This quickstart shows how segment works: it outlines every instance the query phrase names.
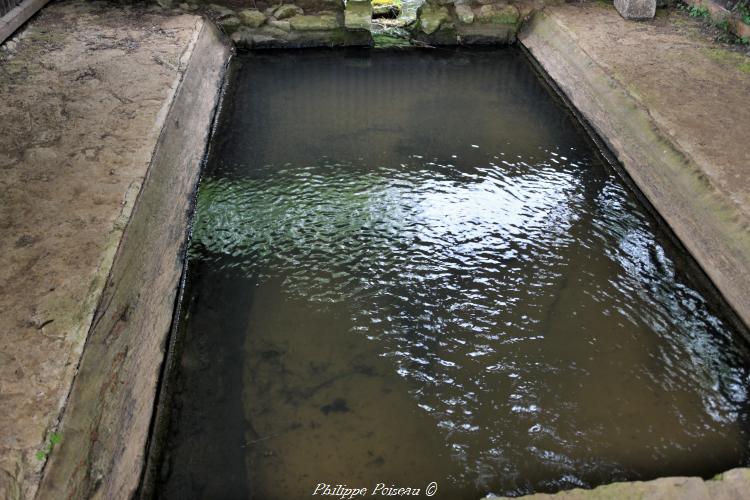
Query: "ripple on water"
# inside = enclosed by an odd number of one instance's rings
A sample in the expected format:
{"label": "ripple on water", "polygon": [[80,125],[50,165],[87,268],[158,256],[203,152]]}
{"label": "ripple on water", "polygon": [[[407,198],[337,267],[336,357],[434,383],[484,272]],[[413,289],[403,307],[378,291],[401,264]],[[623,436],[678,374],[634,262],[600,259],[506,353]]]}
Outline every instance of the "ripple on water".
{"label": "ripple on water", "polygon": [[[186,328],[189,359],[191,334],[197,338],[194,357],[212,359],[212,350],[199,343],[228,334],[227,321],[238,324],[245,446],[241,448],[252,490],[272,498],[299,498],[320,481],[370,487],[381,480],[412,485],[437,480],[444,498],[477,498],[487,491],[514,494],[665,475],[709,474],[747,462],[748,355],[734,331],[722,320],[637,200],[572,126],[566,111],[553,103],[523,61],[507,56],[438,53],[420,59],[410,55],[366,57],[317,63],[312,59],[266,59],[243,76],[259,98],[238,96],[224,129],[230,138],[216,149],[211,169],[201,183],[189,257],[195,265],[199,299]],[[223,360],[189,372],[195,361],[182,361],[185,381],[216,377],[218,388],[236,384]],[[448,114],[437,105],[449,99],[455,104]],[[363,108],[363,95],[379,104]]]}

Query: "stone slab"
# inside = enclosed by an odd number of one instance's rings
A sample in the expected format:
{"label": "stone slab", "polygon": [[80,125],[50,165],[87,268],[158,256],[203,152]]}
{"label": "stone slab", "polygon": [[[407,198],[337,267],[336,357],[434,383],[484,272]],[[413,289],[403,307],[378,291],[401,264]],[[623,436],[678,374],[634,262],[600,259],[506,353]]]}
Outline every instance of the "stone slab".
{"label": "stone slab", "polygon": [[[214,51],[203,76],[190,76],[190,62],[210,40],[211,28],[195,15],[167,15],[158,7],[72,0],[50,4],[0,48],[0,171],[0,225],[4,237],[0,241],[0,384],[0,498],[124,498],[137,487],[158,374],[181,266],[178,249],[184,240],[189,186],[199,166],[200,128],[210,125],[211,96],[219,94],[215,68],[226,58],[229,50]],[[190,101],[194,112],[175,119],[175,103],[195,80],[201,80]],[[167,167],[173,170],[162,198],[154,200],[152,185],[164,178]],[[174,147],[174,129],[191,133],[190,142]]]}
{"label": "stone slab", "polygon": [[[537,494],[520,497],[529,500],[600,500],[611,499],[656,500],[746,500],[750,491],[750,469],[738,468],[726,472],[710,480],[706,481],[698,477],[668,477],[647,481],[620,482],[601,486],[589,490],[577,488],[553,494]],[[489,495],[483,500],[495,500],[503,497]]]}

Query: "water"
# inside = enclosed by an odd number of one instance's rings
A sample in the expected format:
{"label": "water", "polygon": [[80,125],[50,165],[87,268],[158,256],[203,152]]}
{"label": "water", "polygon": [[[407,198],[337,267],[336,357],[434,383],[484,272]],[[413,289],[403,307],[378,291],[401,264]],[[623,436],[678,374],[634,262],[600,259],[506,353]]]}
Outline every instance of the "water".
{"label": "water", "polygon": [[670,475],[710,475],[748,462],[748,350],[651,216],[592,147],[567,110],[550,95],[518,49],[483,51],[262,53],[239,57],[198,199],[177,375],[172,385],[173,407],[159,491],[160,498],[308,498],[319,483],[373,489],[378,483],[423,489],[433,481],[439,486],[435,498],[476,499],[489,492],[511,495]]}

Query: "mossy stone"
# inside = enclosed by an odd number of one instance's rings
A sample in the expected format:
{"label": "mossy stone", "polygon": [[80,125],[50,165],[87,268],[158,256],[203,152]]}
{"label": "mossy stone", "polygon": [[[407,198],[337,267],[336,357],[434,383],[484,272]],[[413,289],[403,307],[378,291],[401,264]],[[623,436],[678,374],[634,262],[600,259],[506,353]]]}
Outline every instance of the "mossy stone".
{"label": "mossy stone", "polygon": [[274,17],[279,20],[287,19],[304,13],[303,9],[298,6],[291,4],[285,4],[277,8],[274,12]]}
{"label": "mossy stone", "polygon": [[517,8],[513,5],[491,4],[489,5],[484,5],[478,9],[475,18],[476,21],[482,23],[502,24],[511,25],[517,25],[520,19],[520,14]]}
{"label": "mossy stone", "polygon": [[256,28],[262,25],[266,20],[266,16],[261,12],[257,10],[253,9],[246,9],[239,12],[238,14],[242,22],[242,24],[251,28]]}

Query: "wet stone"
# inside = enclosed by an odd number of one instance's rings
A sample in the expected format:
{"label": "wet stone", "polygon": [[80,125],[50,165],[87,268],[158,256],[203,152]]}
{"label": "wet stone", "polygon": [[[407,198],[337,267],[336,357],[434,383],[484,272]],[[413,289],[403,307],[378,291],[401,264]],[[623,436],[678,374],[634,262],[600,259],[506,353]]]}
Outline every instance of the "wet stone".
{"label": "wet stone", "polygon": [[331,413],[347,413],[351,411],[347,404],[346,400],[342,398],[335,398],[332,402],[321,407],[321,412],[328,416]]}

